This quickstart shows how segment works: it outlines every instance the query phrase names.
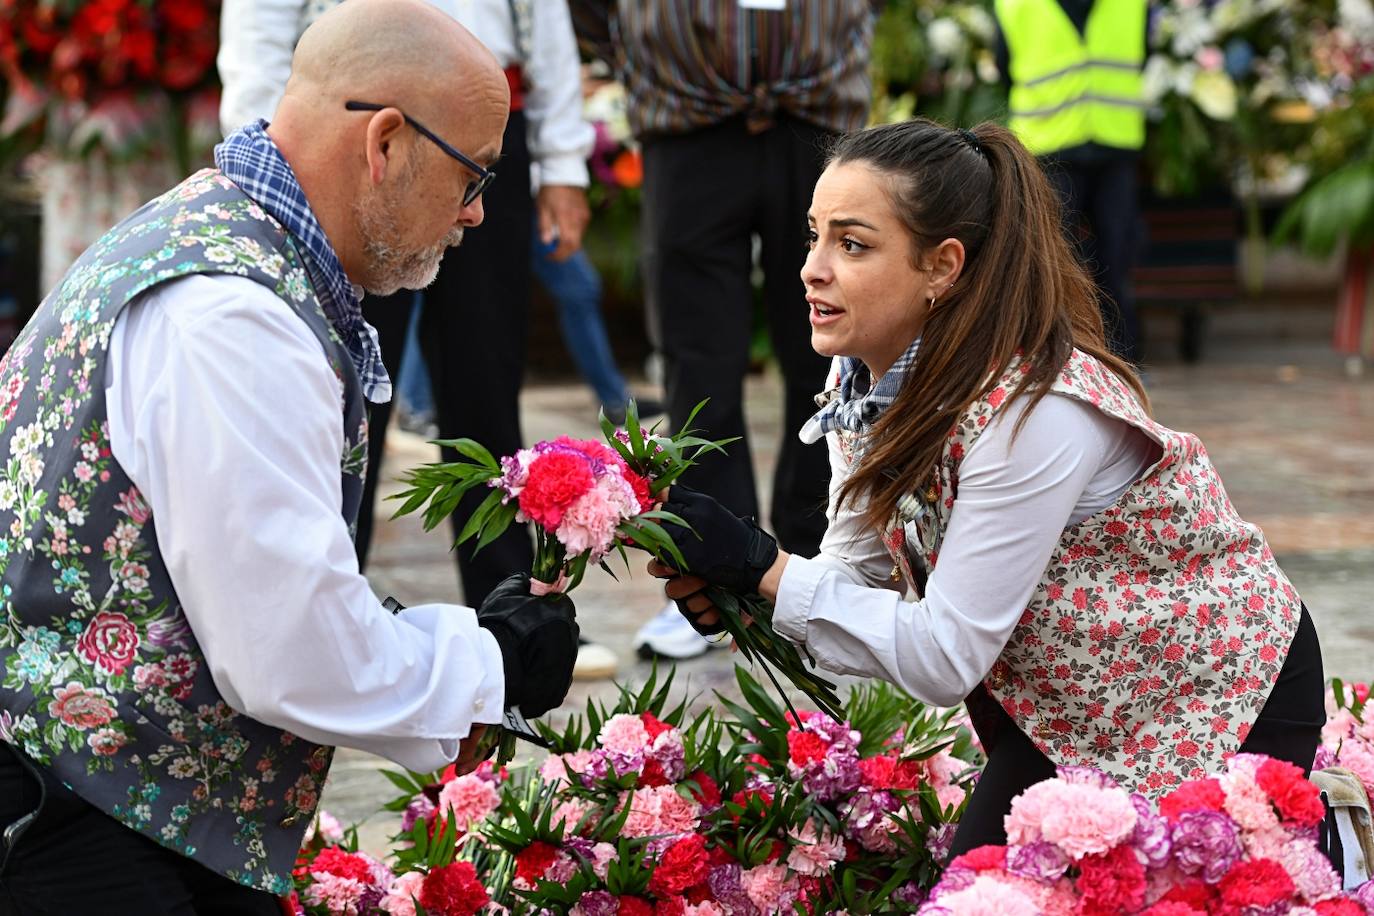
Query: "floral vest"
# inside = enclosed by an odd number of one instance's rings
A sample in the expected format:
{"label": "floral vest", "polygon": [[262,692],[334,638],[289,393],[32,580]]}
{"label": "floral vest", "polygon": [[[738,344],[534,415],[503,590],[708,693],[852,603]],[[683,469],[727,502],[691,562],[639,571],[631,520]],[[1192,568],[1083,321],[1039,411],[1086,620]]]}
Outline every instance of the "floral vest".
{"label": "floral vest", "polygon": [[[1099,361],[1075,349],[1051,390],[1090,404],[1107,415],[1137,427],[1163,448],[1163,456],[1112,505],[1065,531],[1016,629],[982,684],[1039,749],[1059,765],[1091,765],[1152,798],[1216,768],[1241,745],[1275,683],[1299,623],[1300,600],[1257,529],[1238,517],[1202,444],[1195,436],[1163,427],[1147,415],[1128,387]],[[882,535],[899,574],[919,593],[922,583],[911,561],[913,554],[932,571],[957,497],[961,461],[1013,390],[1019,369],[1015,364],[988,395],[971,406],[951,432],[930,488],[909,497]],[[841,433],[841,452],[852,459],[857,444],[851,433]]]}
{"label": "floral vest", "polygon": [[111,454],[104,379],[111,331],[126,304],[159,283],[193,274],[236,274],[265,285],[291,306],[317,337],[345,392],[340,405],[345,435],[342,514],[351,526],[356,520],[366,462],[365,403],[352,361],[322,312],[296,245],[284,229],[218,171],[203,170],[140,209],[89,248],[48,296],[0,364],[0,735],[96,807],[161,844],[245,885],[280,894],[290,890],[290,871],[329,768],[332,751],[236,713],[220,697],[158,551],[155,514]]}

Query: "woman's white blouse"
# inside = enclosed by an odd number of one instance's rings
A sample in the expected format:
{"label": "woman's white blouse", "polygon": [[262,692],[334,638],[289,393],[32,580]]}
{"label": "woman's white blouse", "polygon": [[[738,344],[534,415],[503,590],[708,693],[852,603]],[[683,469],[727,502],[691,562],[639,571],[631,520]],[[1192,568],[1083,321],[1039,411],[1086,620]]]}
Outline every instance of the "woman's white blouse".
{"label": "woman's white blouse", "polygon": [[774,625],[781,634],[806,647],[822,667],[839,673],[876,677],[895,683],[922,701],[942,706],[956,705],[982,680],[1008,642],[1065,529],[1110,506],[1159,456],[1159,447],[1138,430],[1072,398],[1051,393],[1034,407],[1014,437],[1016,422],[1026,409],[1022,398],[1006,406],[978,438],[961,463],[958,496],[923,601],[903,601],[902,584],[892,578],[893,563],[877,531],[864,525],[858,508],[836,506],[839,489],[848,472],[834,433],[827,435],[832,471],[828,529],[814,560],[793,556],[785,567],[776,602]]}

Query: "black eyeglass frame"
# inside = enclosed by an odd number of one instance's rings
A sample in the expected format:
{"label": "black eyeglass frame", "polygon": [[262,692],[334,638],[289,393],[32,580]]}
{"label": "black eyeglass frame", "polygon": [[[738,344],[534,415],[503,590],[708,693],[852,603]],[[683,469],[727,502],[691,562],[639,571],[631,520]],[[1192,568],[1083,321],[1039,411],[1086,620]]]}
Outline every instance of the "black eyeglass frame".
{"label": "black eyeglass frame", "polygon": [[496,172],[479,164],[445,141],[422,124],[395,106],[370,103],[354,100],[347,100],[344,107],[350,111],[379,111],[389,108],[395,108],[400,111],[406,123],[441,149],[444,153],[453,158],[477,176],[477,180],[468,184],[462,202],[465,207],[471,205],[490,185],[496,179]]}

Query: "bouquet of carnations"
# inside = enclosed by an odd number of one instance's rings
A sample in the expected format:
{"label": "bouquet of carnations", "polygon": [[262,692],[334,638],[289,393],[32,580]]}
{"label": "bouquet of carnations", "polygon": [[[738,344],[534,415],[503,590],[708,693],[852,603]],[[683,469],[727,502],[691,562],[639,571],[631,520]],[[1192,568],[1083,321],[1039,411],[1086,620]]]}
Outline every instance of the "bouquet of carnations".
{"label": "bouquet of carnations", "polygon": [[1200,916],[1204,914],[1321,914],[1325,916],[1366,916],[1362,896],[1342,894],[1340,880],[1315,841],[1324,810],[1317,788],[1293,764],[1257,755],[1239,754],[1232,757],[1224,774],[1184,783],[1161,799],[1157,809],[1141,795],[1131,795],[1097,770],[1061,767],[1056,778],[1034,785],[1015,799],[1006,820],[1008,846],[983,846],[954,859],[921,911],[925,916],[1044,914],[1149,914],[1153,916]]}
{"label": "bouquet of carnations", "polygon": [[556,750],[539,766],[508,771],[485,764],[473,775],[388,773],[403,794],[385,807],[402,817],[390,868],[359,852],[334,827],[331,844],[313,843],[297,872],[297,899],[308,914],[467,914],[484,905],[518,914],[783,914],[797,912],[913,912],[937,874],[978,763],[968,735],[949,712],[935,713],[889,686],[868,686],[853,693],[843,722],[816,712],[794,721],[745,671],[737,671],[743,704],[725,701],[726,715],[707,712],[689,719],[685,701],[669,708],[670,675],[662,684],[654,675],[637,693],[624,689],[614,708],[592,703],[559,734],[549,733]]}
{"label": "bouquet of carnations", "polygon": [[[497,460],[482,445],[467,439],[441,441],[437,444],[454,448],[463,460],[423,465],[402,478],[410,488],[392,498],[404,501],[396,517],[424,508],[424,528],[431,530],[456,511],[464,494],[484,486],[492,491],[467,520],[457,537],[457,545],[474,539],[478,551],[515,523],[533,522],[537,545],[531,575],[534,594],[565,593],[579,585],[589,565],[599,565],[614,577],[605,559],[614,551],[630,566],[626,547],[636,547],[685,572],[686,564],[662,523],[688,527],[680,517],[661,509],[663,491],[689,469],[703,452],[721,449],[732,440],[712,441],[696,436],[690,428],[695,409],[680,432],[666,437],[641,428],[634,401],[629,402],[625,427],[619,429],[602,415],[603,442],[559,437]],[[746,660],[759,663],[780,692],[784,690],[772,670],[776,668],[823,710],[840,717],[843,709],[832,682],[815,674],[813,662],[771,628],[772,607],[760,597],[733,595],[714,587],[706,592],[722,613],[722,621]]]}
{"label": "bouquet of carnations", "polygon": [[1322,731],[1321,744],[1317,751],[1315,767],[1319,769],[1334,766],[1344,767],[1354,773],[1363,784],[1368,795],[1374,799],[1374,717],[1365,719],[1370,687],[1361,681],[1348,683],[1333,678],[1326,697],[1328,720]]}

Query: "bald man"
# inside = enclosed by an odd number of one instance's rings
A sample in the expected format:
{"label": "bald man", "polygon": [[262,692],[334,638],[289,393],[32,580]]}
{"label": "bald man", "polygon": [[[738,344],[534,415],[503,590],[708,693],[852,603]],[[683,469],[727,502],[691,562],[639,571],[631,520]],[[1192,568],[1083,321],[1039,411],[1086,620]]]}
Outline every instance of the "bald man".
{"label": "bald man", "polygon": [[8,622],[0,631],[0,913],[275,913],[337,745],[362,748],[415,770],[475,766],[482,731],[512,708],[534,717],[561,703],[570,681],[578,633],[570,601],[530,598],[527,575],[512,576],[476,609],[428,603],[390,614],[359,573],[351,541],[366,461],[365,401],[387,394],[373,336],[360,314],[360,290],[385,293],[430,282],[445,251],[478,223],[508,113],[508,84],[492,57],[455,21],[418,0],[351,0],[312,25],[297,47],[287,92],[269,130],[250,124],[216,148],[216,169],[200,172],[132,215],[89,249],[50,294],[1,363],[0,589]]}

